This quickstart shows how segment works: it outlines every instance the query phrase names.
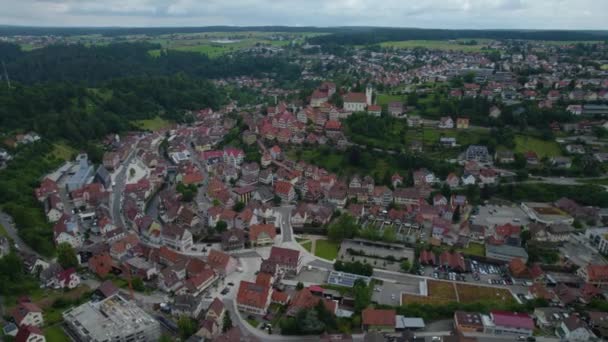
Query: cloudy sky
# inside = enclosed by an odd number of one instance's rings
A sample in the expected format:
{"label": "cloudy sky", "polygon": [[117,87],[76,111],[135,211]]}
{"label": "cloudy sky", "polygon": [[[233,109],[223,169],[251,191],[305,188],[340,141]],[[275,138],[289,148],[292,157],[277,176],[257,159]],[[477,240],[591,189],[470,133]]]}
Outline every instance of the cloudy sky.
{"label": "cloudy sky", "polygon": [[471,28],[475,29],[492,28],[541,29],[608,29],[608,0],[0,0],[0,25],[73,26],[191,26],[226,25],[250,26],[263,25],[316,26],[381,26],[439,28]]}

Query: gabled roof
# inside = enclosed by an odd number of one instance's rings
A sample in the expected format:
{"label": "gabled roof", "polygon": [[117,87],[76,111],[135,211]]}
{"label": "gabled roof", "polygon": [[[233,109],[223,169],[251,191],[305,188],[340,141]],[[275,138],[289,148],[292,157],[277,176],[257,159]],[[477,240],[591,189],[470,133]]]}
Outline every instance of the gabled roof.
{"label": "gabled roof", "polygon": [[35,313],[42,313],[42,309],[39,308],[36,304],[29,302],[22,302],[17,305],[12,311],[12,316],[15,320],[18,326],[19,325],[23,319],[27,316],[27,314],[32,312]]}
{"label": "gabled roof", "polygon": [[211,249],[208,256],[207,260],[209,264],[212,267],[216,269],[223,270],[226,268],[229,263],[231,259],[231,256],[223,252],[213,249]]}
{"label": "gabled roof", "polygon": [[534,329],[534,322],[530,316],[525,313],[521,313],[502,311],[491,311],[491,313],[494,323],[499,326],[532,330]]}
{"label": "gabled roof", "polygon": [[362,325],[379,326],[390,326],[394,327],[396,322],[396,311],[391,309],[381,309],[367,308],[362,311]]}
{"label": "gabled roof", "polygon": [[241,281],[240,284],[237,296],[237,303],[240,304],[258,308],[265,308],[271,290],[269,286],[263,286],[253,283],[246,281]]}
{"label": "gabled roof", "polygon": [[249,234],[250,236],[250,240],[254,241],[258,239],[260,235],[260,234],[264,233],[268,235],[272,240],[276,237],[276,230],[273,224],[257,224],[252,226],[251,225]]}

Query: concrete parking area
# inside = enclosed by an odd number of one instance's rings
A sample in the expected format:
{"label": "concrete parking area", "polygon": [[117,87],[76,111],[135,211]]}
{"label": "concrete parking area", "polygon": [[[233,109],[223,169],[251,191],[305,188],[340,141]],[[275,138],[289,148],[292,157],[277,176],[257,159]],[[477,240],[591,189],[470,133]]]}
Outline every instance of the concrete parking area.
{"label": "concrete parking area", "polygon": [[510,205],[486,205],[478,207],[479,211],[477,214],[470,217],[474,224],[492,227],[498,225],[503,225],[509,223],[515,225],[525,225],[531,222],[530,221],[526,213],[518,206],[515,204]]}
{"label": "concrete parking area", "polygon": [[419,280],[415,279],[411,283],[405,284],[385,282],[380,285],[375,285],[372,297],[372,301],[373,301],[379,304],[388,305],[400,305],[400,297],[402,293],[406,293],[417,294],[420,292],[420,287]]}

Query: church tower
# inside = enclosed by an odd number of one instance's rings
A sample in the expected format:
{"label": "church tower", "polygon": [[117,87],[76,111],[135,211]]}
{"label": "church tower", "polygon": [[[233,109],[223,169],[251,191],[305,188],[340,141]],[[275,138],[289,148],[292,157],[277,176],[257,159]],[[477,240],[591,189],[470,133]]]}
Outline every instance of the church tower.
{"label": "church tower", "polygon": [[371,84],[368,84],[366,87],[366,102],[368,106],[372,105],[373,94],[373,90]]}

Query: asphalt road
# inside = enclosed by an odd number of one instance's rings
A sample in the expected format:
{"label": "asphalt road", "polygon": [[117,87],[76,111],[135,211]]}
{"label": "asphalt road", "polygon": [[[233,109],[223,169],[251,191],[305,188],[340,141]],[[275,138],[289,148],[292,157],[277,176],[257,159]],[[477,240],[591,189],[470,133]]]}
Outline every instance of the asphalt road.
{"label": "asphalt road", "polygon": [[114,222],[117,226],[126,227],[123,215],[121,211],[121,201],[124,190],[126,185],[128,164],[130,164],[134,156],[134,151],[136,150],[137,142],[132,147],[131,151],[129,155],[126,160],[122,164],[122,166],[118,174],[113,179],[114,183],[113,190],[111,197],[111,209],[112,217]]}
{"label": "asphalt road", "polygon": [[39,254],[27,245],[19,236],[12,219],[9,215],[5,213],[0,211],[0,223],[5,229],[9,237],[14,241],[15,245],[17,245],[19,250],[27,253],[36,255],[40,258],[44,259],[44,257]]}

